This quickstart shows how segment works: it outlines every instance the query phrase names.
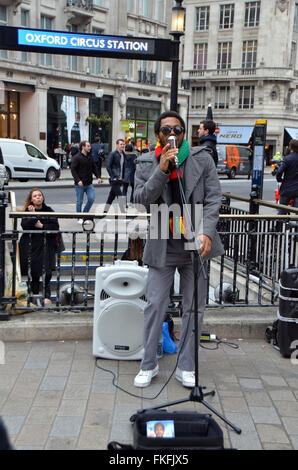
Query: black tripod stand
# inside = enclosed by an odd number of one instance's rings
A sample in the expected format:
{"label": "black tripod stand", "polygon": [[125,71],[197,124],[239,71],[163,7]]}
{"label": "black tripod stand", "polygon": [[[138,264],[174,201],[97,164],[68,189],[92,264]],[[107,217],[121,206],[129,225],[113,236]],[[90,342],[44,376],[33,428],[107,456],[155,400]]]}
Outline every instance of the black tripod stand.
{"label": "black tripod stand", "polygon": [[[199,385],[199,363],[198,359],[199,339],[198,308],[198,282],[201,269],[204,280],[207,280],[207,276],[204,263],[200,253],[200,248],[197,248],[197,242],[190,214],[189,214],[184,191],[180,177],[177,163],[176,163],[181,199],[183,203],[185,219],[187,216],[187,227],[191,227],[192,233],[194,236],[193,242],[195,243],[195,248],[192,252],[192,256],[194,275],[194,332],[195,336],[194,345],[195,373],[195,385],[188,398],[167,403],[154,407],[138,411],[138,413],[159,409],[187,402],[197,402],[202,404],[221,419],[240,435],[241,429],[232,423],[222,415],[203,399],[207,396],[214,396],[216,391],[204,392],[202,391],[206,388]],[[134,421],[136,416],[137,415],[132,415],[129,421]]]}

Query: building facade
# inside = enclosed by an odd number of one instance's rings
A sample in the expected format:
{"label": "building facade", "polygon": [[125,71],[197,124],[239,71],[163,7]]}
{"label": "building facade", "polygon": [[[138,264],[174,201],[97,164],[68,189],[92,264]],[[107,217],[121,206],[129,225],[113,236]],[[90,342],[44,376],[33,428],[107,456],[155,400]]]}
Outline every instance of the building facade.
{"label": "building facade", "polygon": [[[298,76],[297,42],[298,38],[298,0],[207,0],[203,1],[184,0],[183,5],[186,9],[185,34],[180,41],[179,111],[187,123],[188,139],[197,144],[197,126],[206,116],[208,104],[212,104],[213,116],[221,132],[232,135],[234,128],[244,129],[248,145],[255,120],[267,119],[267,136],[266,155],[267,161],[277,150],[283,151],[291,138],[298,136],[297,94]],[[165,62],[58,55],[0,50],[0,137],[25,138],[52,156],[58,147],[65,148],[73,142],[85,139],[93,140],[95,134],[100,134],[108,152],[114,146],[117,138],[131,138],[140,149],[155,142],[153,125],[158,114],[170,107],[171,63]],[[61,31],[141,37],[169,38],[171,15],[174,0],[0,0],[0,25],[16,26]]]}
{"label": "building facade", "polygon": [[193,143],[197,142],[196,133],[198,123],[205,118],[208,104],[212,103],[213,117],[219,128],[231,129],[236,126],[248,126],[253,127],[257,119],[267,119],[267,137],[266,154],[267,162],[274,151],[283,151],[291,138],[297,138],[298,134],[297,96],[298,76],[297,48],[298,32],[298,2],[294,0],[229,0],[225,1],[213,0],[200,1],[184,0],[186,11],[186,34],[183,41],[182,85],[191,92],[188,110],[188,121]]}
{"label": "building facade", "polygon": [[[116,59],[21,52],[0,50],[0,137],[25,138],[50,155],[59,147],[63,149],[72,143],[85,139],[93,140],[95,134],[100,134],[108,152],[114,147],[117,138],[131,138],[140,149],[155,142],[153,124],[159,113],[170,107],[171,63],[149,61]],[[169,25],[172,0],[0,0],[0,24],[4,25],[62,31],[141,37],[169,38]],[[186,119],[188,91],[181,90],[180,101]]]}

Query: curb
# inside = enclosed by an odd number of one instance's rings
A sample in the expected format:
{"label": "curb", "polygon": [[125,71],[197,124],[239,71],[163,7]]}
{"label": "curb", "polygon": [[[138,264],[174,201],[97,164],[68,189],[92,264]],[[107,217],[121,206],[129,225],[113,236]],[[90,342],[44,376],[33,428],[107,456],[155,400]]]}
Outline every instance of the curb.
{"label": "curb", "polygon": [[[93,336],[93,311],[83,312],[77,312],[65,311],[61,312],[53,311],[38,311],[19,315],[11,315],[9,321],[4,321],[0,323],[0,340],[6,342],[47,341],[80,340],[92,340]],[[245,307],[241,308],[233,307],[213,308],[206,308],[203,325],[203,330],[206,330],[220,338],[259,339],[264,339],[266,328],[271,325],[276,318],[277,307],[261,307],[256,315],[256,307]],[[181,317],[173,317],[175,328],[179,332],[181,324]]]}

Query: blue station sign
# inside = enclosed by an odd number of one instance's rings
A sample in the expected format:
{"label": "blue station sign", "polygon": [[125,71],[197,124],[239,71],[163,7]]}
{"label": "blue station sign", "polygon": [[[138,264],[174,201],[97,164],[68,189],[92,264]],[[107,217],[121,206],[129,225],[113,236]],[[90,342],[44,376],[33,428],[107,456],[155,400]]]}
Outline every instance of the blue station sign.
{"label": "blue station sign", "polygon": [[18,29],[18,45],[25,46],[72,49],[90,51],[106,51],[121,52],[140,53],[146,55],[155,53],[154,41],[149,39],[141,39],[124,37],[108,36],[72,33],[66,33],[51,31],[44,31],[28,29]]}
{"label": "blue station sign", "polygon": [[139,37],[106,35],[76,33],[65,31],[55,31],[5,26],[0,26],[0,49],[44,53],[87,56],[117,58],[126,59],[136,59],[162,61],[172,61],[177,59],[173,41],[169,39],[160,39]]}

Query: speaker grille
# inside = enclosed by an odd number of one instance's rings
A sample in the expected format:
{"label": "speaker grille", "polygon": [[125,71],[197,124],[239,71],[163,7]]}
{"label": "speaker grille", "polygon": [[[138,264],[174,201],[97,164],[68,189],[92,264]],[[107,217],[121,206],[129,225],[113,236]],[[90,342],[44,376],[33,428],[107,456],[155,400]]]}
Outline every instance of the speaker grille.
{"label": "speaker grille", "polygon": [[106,291],[102,289],[100,295],[100,300],[105,300],[111,297],[106,293]]}

